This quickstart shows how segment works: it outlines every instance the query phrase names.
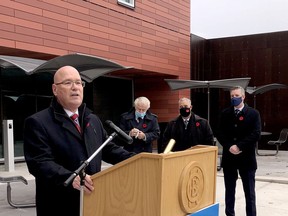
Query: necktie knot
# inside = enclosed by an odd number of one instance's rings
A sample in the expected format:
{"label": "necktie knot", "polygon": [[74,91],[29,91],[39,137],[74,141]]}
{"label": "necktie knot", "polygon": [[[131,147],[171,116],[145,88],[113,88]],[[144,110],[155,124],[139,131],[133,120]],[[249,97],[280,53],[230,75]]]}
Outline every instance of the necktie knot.
{"label": "necktie knot", "polygon": [[239,109],[235,109],[235,115],[237,116],[239,114],[240,110]]}
{"label": "necktie knot", "polygon": [[76,114],[73,114],[70,118],[74,121],[76,121],[78,118],[78,114],[74,113]]}

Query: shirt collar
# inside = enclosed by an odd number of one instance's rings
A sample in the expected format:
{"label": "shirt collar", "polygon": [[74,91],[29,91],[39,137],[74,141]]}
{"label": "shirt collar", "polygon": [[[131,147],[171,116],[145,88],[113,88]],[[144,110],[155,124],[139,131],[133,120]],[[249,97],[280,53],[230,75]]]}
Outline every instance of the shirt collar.
{"label": "shirt collar", "polygon": [[70,117],[74,114],[77,114],[79,117],[79,112],[77,108],[77,111],[75,113],[71,112],[71,111],[64,108],[64,110],[69,117]]}
{"label": "shirt collar", "polygon": [[186,118],[184,118],[182,117],[183,122],[188,121],[189,121],[190,117]]}
{"label": "shirt collar", "polygon": [[234,106],[234,111],[237,109],[237,110],[242,111],[242,110],[244,107],[244,105],[239,108],[236,108]]}

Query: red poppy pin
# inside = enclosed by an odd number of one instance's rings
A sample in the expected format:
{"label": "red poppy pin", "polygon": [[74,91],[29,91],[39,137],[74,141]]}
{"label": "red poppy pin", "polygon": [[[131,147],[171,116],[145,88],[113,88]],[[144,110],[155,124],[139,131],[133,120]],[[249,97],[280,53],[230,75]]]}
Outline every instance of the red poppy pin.
{"label": "red poppy pin", "polygon": [[147,124],[143,124],[142,127],[145,128],[147,127]]}
{"label": "red poppy pin", "polygon": [[243,121],[244,119],[243,115],[242,117],[241,115],[239,118],[240,121]]}
{"label": "red poppy pin", "polygon": [[200,125],[200,123],[198,122],[196,122],[196,127],[199,127]]}

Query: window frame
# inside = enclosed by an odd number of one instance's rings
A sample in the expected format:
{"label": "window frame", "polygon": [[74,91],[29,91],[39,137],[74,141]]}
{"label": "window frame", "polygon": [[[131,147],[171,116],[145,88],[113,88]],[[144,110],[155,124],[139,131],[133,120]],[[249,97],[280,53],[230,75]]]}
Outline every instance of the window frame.
{"label": "window frame", "polygon": [[120,5],[127,6],[125,7],[133,8],[134,10],[135,6],[135,0],[129,0],[130,2],[130,3],[124,0],[117,0],[117,3]]}

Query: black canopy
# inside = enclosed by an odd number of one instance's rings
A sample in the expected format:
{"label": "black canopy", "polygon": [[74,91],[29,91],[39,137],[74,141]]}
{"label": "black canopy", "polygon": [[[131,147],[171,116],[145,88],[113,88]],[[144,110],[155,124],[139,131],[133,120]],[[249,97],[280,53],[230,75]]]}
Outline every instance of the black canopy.
{"label": "black canopy", "polygon": [[172,90],[189,89],[203,88],[207,88],[208,100],[208,113],[207,118],[209,122],[210,120],[210,88],[221,88],[228,89],[235,86],[242,86],[245,90],[251,78],[249,77],[247,78],[235,78],[231,79],[213,80],[209,81],[189,80],[168,79],[164,79],[168,84]]}
{"label": "black canopy", "polygon": [[76,53],[74,54],[70,54],[59,56],[47,61],[29,58],[10,56],[6,56],[0,55],[0,67],[5,68],[19,68],[23,70],[27,75],[44,72],[51,73],[55,73],[57,69],[63,66],[68,65],[75,67],[80,73],[82,79],[87,82],[91,82],[98,77],[106,74],[110,72],[131,68],[132,67],[126,67],[109,60],[95,56],[83,54]]}

